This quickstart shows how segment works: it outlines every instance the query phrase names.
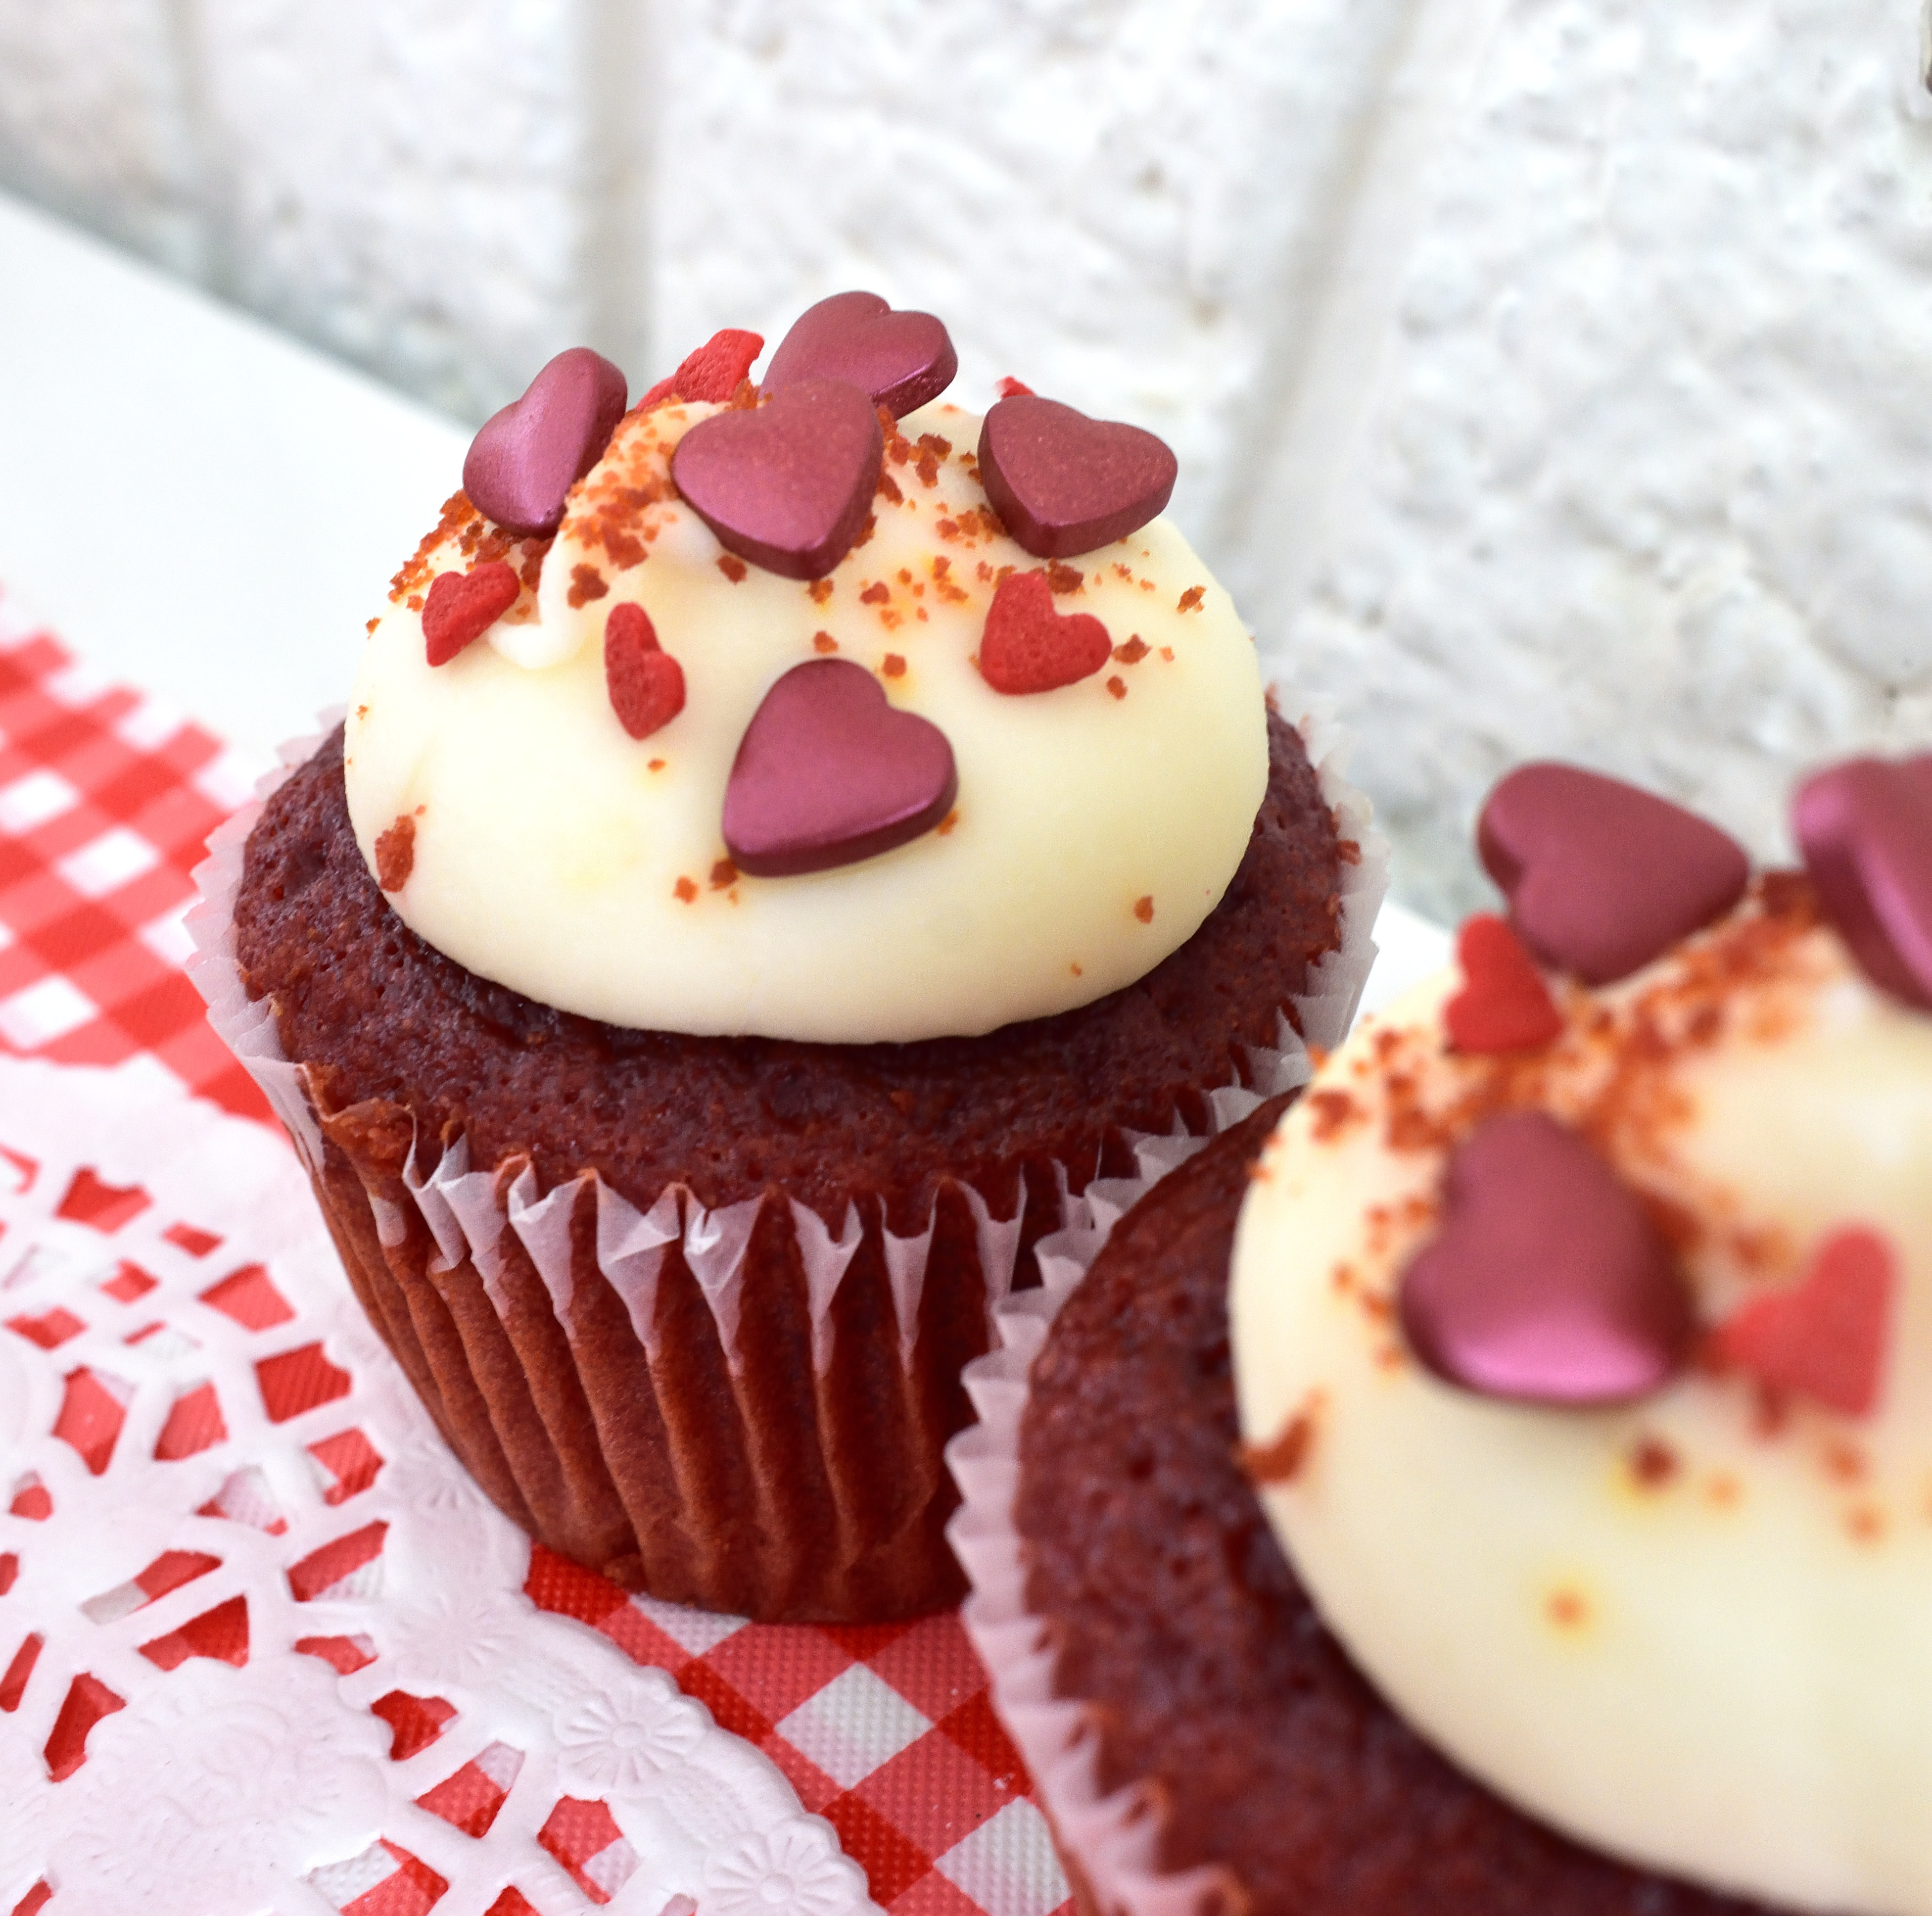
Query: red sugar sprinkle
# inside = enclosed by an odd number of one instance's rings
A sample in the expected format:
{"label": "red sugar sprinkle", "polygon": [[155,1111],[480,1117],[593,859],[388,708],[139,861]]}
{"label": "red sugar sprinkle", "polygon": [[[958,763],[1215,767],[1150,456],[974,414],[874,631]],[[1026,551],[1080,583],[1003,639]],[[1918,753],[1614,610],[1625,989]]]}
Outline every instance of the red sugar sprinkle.
{"label": "red sugar sprinkle", "polygon": [[1876,1404],[1898,1281],[1897,1260],[1888,1240],[1868,1227],[1850,1226],[1833,1233],[1819,1246],[1804,1276],[1796,1287],[1753,1297],[1737,1309],[1712,1335],[1712,1353],[1725,1365],[1744,1371],[1773,1389],[1801,1395],[1850,1416],[1867,1416]]}
{"label": "red sugar sprinkle", "polygon": [[989,607],[979,654],[979,670],[994,691],[1011,695],[1029,695],[1070,685],[1100,670],[1112,657],[1112,641],[1103,623],[1090,614],[1058,614],[1046,572],[1037,569],[1003,579]]}
{"label": "red sugar sprinkle", "polygon": [[730,399],[764,348],[764,338],[753,332],[727,328],[716,333],[708,342],[688,356],[674,374],[652,388],[639,403],[638,410],[673,398],[689,401],[721,404]]}
{"label": "red sugar sprinkle", "polygon": [[1033,389],[1016,377],[1010,375],[1003,377],[998,383],[998,391],[1002,397],[1036,396]]}
{"label": "red sugar sprinkle", "polygon": [[514,604],[522,590],[516,571],[502,561],[490,561],[465,574],[440,573],[430,586],[422,614],[428,661],[433,668],[449,662]]}
{"label": "red sugar sprinkle", "polygon": [[640,740],[660,729],[683,710],[686,693],[683,673],[677,661],[661,650],[650,617],[640,605],[628,602],[614,607],[607,620],[604,634],[604,658],[608,692],[613,709],[628,735]]}
{"label": "red sugar sprinkle", "polygon": [[1525,948],[1504,920],[1492,914],[1478,914],[1466,920],[1458,936],[1457,955],[1464,976],[1464,987],[1444,1007],[1444,1024],[1453,1048],[1464,1053],[1486,1054],[1539,1048],[1552,1041],[1563,1030],[1562,1017]]}

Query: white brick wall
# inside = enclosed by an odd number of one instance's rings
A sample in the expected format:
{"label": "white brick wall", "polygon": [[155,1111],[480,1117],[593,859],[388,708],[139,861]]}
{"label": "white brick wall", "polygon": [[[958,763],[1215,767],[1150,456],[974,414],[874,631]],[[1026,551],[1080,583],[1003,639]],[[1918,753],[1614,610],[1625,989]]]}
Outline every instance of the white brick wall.
{"label": "white brick wall", "polygon": [[1357,766],[1402,838],[1406,890],[1444,908],[1471,896],[1461,844],[1480,789],[1510,757],[1557,750],[1664,782],[1771,845],[1790,769],[1854,743],[1924,737],[1931,715],[1932,131],[1918,65],[1918,0],[0,0],[0,178],[416,392],[472,419],[502,402],[550,351],[583,339],[614,355],[640,387],[721,324],[777,332],[810,299],[855,284],[944,314],[962,350],[963,397],[983,400],[1001,372],[1164,433],[1183,458],[1178,510],[1300,683],[1336,695],[1364,740]]}

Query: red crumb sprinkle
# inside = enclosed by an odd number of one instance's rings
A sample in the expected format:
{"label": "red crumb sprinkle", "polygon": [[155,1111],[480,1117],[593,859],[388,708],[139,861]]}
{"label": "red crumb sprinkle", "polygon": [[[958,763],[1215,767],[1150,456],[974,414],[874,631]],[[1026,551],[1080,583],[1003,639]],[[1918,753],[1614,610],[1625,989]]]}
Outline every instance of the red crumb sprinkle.
{"label": "red crumb sprinkle", "polygon": [[936,487],[938,474],[938,460],[930,450],[922,452],[915,467],[916,472],[922,486],[929,488]]}
{"label": "red crumb sprinkle", "polygon": [[1329,1142],[1356,1114],[1357,1107],[1354,1098],[1347,1091],[1328,1089],[1312,1094],[1308,1101],[1313,1115],[1313,1137],[1317,1143]]}
{"label": "red crumb sprinkle", "polygon": [[1133,908],[1133,914],[1138,921],[1144,924],[1150,923],[1154,915],[1154,902],[1151,895],[1144,895],[1137,900]]}
{"label": "red crumb sprinkle", "polygon": [[739,875],[736,866],[728,858],[716,861],[711,869],[709,878],[710,887],[715,890],[725,890],[736,881]]}
{"label": "red crumb sprinkle", "polygon": [[938,834],[943,836],[950,834],[959,822],[960,813],[956,807],[950,812],[936,828]]}
{"label": "red crumb sprinkle", "polygon": [[1163,646],[1160,648],[1160,655],[1164,662],[1173,662],[1175,656],[1172,647]]}
{"label": "red crumb sprinkle", "polygon": [[1034,389],[1016,377],[1010,375],[1002,377],[998,383],[997,389],[1002,397],[1034,396]]}
{"label": "red crumb sprinkle", "polygon": [[1362,849],[1358,842],[1343,838],[1337,842],[1336,854],[1340,863],[1352,866],[1360,864],[1362,856]]}
{"label": "red crumb sprinkle", "polygon": [[889,653],[884,656],[880,668],[883,676],[890,678],[896,678],[904,675],[906,670],[906,662],[903,656],[896,653]]}
{"label": "red crumb sprinkle", "polygon": [[1882,1539],[1887,1524],[1883,1512],[1870,1504],[1860,1504],[1847,1512],[1844,1521],[1846,1530],[1855,1542],[1874,1543]]}
{"label": "red crumb sprinkle", "polygon": [[832,581],[828,578],[822,578],[812,581],[807,588],[808,595],[814,603],[822,605],[832,596],[834,588]]}
{"label": "red crumb sprinkle", "polygon": [[1054,594],[1067,594],[1082,591],[1085,581],[1084,573],[1079,569],[1054,560],[1046,567],[1049,587]]}
{"label": "red crumb sprinkle", "polygon": [[374,631],[380,622],[380,617],[370,618],[365,622],[365,632],[368,635],[373,635]]}
{"label": "red crumb sprinkle", "polygon": [[1632,1480],[1642,1489],[1660,1489],[1677,1477],[1682,1467],[1678,1453],[1670,1444],[1652,1434],[1640,1435],[1632,1447],[1628,1460]]}
{"label": "red crumb sprinkle", "polygon": [[1116,700],[1124,700],[1127,695],[1127,687],[1124,681],[1117,675],[1112,675],[1106,681],[1106,689]]}
{"label": "red crumb sprinkle", "polygon": [[366,719],[370,708],[367,703],[357,705],[356,714],[359,720]]}
{"label": "red crumb sprinkle", "polygon": [[412,871],[416,828],[415,816],[403,814],[378,836],[374,847],[380,887],[384,892],[399,892],[406,884]]}
{"label": "red crumb sprinkle", "polygon": [[922,434],[917,442],[920,447],[942,459],[950,456],[952,449],[950,442],[942,436],[936,434]]}
{"label": "red crumb sprinkle", "polygon": [[868,513],[866,521],[854,541],[854,549],[865,545],[871,540],[877,530],[877,518],[875,513]]}
{"label": "red crumb sprinkle", "polygon": [[903,503],[904,493],[890,474],[884,471],[882,467],[876,488],[878,494],[895,504]]}
{"label": "red crumb sprinkle", "polygon": [[724,554],[719,556],[716,561],[718,569],[733,584],[742,582],[747,575],[748,569],[744,561],[732,554]]}
{"label": "red crumb sprinkle", "polygon": [[406,602],[407,609],[419,613],[423,610],[424,602],[424,596],[418,593],[411,593]]}
{"label": "red crumb sprinkle", "polygon": [[1118,662],[1130,665],[1137,663],[1147,655],[1149,648],[1138,634],[1134,634],[1125,644],[1114,647],[1113,656]]}
{"label": "red crumb sprinkle", "polygon": [[1178,601],[1177,610],[1181,612],[1198,610],[1204,597],[1204,587],[1198,584],[1185,590]]}
{"label": "red crumb sprinkle", "polygon": [[1250,1481],[1262,1485],[1288,1484],[1298,1476],[1306,1464],[1316,1434],[1314,1420],[1305,1410],[1294,1415],[1276,1438],[1262,1446],[1240,1445],[1238,1458]]}
{"label": "red crumb sprinkle", "polygon": [[608,591],[608,584],[596,568],[586,563],[578,563],[572,569],[572,584],[566,594],[567,602],[572,608],[580,608],[584,604],[604,597]]}
{"label": "red crumb sprinkle", "polygon": [[890,587],[884,581],[878,581],[865,588],[859,595],[861,602],[869,604],[884,604],[890,599]]}
{"label": "red crumb sprinkle", "polygon": [[665,768],[668,761],[662,758],[656,758],[648,761],[647,769],[652,773],[661,771]]}
{"label": "red crumb sprinkle", "polygon": [[1566,1588],[1552,1592],[1546,1601],[1546,1609],[1550,1621],[1560,1628],[1578,1628],[1588,1620],[1588,1605],[1586,1599],[1579,1593]]}
{"label": "red crumb sprinkle", "polygon": [[838,650],[838,641],[827,632],[821,629],[814,633],[813,642],[815,652],[823,655],[827,655],[836,653]]}
{"label": "red crumb sprinkle", "polygon": [[698,886],[689,877],[680,875],[674,888],[674,894],[680,901],[687,903],[694,901],[698,895]]}

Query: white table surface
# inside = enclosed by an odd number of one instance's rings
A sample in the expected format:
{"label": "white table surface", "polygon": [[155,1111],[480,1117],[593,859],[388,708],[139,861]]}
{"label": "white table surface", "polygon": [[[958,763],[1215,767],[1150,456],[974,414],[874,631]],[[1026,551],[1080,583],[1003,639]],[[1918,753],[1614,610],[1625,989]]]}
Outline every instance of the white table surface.
{"label": "white table surface", "polygon": [[[279,741],[308,728],[315,712],[344,698],[368,617],[381,606],[385,585],[458,485],[470,430],[16,200],[0,195],[0,584],[99,671],[166,698],[266,767]],[[1383,952],[1364,1002],[1370,1008],[1445,960],[1446,935],[1396,904],[1388,905],[1376,927]]]}

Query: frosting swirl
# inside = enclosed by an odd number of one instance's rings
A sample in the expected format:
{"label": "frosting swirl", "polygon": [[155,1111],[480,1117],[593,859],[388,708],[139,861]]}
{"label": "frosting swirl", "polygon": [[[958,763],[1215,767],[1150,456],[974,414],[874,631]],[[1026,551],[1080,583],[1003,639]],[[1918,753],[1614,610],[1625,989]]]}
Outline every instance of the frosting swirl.
{"label": "frosting swirl", "polygon": [[[406,923],[467,969],[556,1007],[627,1026],[844,1042],[968,1035],[1080,1006],[1138,978],[1192,935],[1238,868],[1266,785],[1268,749],[1260,677],[1249,634],[1184,538],[1161,518],[1098,551],[1046,566],[1009,538],[987,505],[974,455],[980,422],[950,404],[931,404],[890,431],[868,530],[822,579],[784,578],[733,555],[677,494],[670,460],[686,432],[730,407],[674,399],[627,413],[598,461],[572,489],[554,540],[516,540],[456,499],[373,627],[346,722],[347,799],[358,845]],[[957,766],[957,798],[935,828],[874,857],[794,876],[752,878],[734,864],[722,825],[735,755],[777,680],[799,665],[835,657],[872,674],[891,709],[938,727]],[[1012,575],[1042,573],[1054,620],[1086,615],[1103,625],[1112,657],[1074,682],[1018,696],[994,689],[977,658],[995,593]],[[640,738],[620,722],[604,654],[614,611],[641,607],[656,645],[680,670],[682,704]],[[423,611],[436,579],[485,567],[518,596],[476,642],[434,667],[426,656]]]}
{"label": "frosting swirl", "polygon": [[[1873,987],[1799,879],[1769,878],[1718,923],[1608,988],[1556,984],[1561,1032],[1543,1049],[1480,1056],[1451,1049],[1443,1028],[1459,978],[1444,974],[1358,1029],[1277,1129],[1244,1206],[1230,1300],[1243,1428],[1268,1517],[1332,1627],[1396,1707],[1466,1769],[1551,1824],[1626,1859],[1789,1906],[1894,1916],[1932,1912],[1932,1857],[1922,1819],[1932,1779],[1932,1020]],[[1527,1109],[1551,1113],[1587,1140],[1660,1222],[1708,1337],[1703,1357],[1641,1402],[1582,1410],[1508,1402],[1454,1388],[1420,1364],[1398,1329],[1402,1272],[1440,1230],[1450,1157],[1486,1119]],[[1850,1243],[1875,1247],[1892,1281],[1867,1392],[1820,1373],[1817,1395],[1774,1389],[1725,1363],[1726,1328],[1784,1308]]]}

